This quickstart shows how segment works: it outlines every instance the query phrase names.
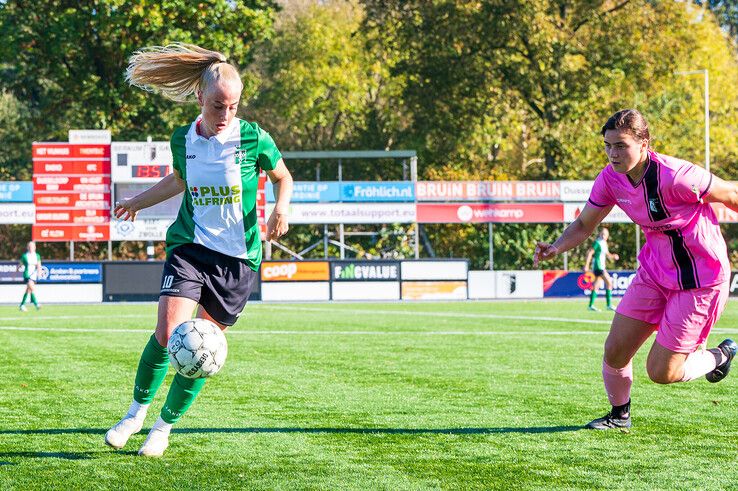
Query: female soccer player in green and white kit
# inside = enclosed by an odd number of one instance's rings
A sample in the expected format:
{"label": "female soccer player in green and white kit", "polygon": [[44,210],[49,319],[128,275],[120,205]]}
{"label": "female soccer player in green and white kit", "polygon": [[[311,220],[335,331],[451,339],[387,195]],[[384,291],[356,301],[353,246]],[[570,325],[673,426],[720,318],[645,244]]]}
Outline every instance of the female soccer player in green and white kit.
{"label": "female soccer player in green and white kit", "polygon": [[35,242],[31,241],[27,245],[27,251],[21,256],[20,261],[23,268],[23,276],[26,287],[19,309],[22,311],[28,311],[25,305],[29,296],[36,309],[40,309],[35,293],[35,284],[39,279],[41,271],[41,257],[36,251]]}
{"label": "female soccer player in green and white kit", "polygon": [[[191,317],[197,307],[197,317],[211,320],[224,330],[235,323],[247,301],[261,262],[262,248],[256,213],[256,194],[259,171],[264,170],[274,184],[277,201],[267,225],[267,240],[277,239],[288,231],[287,211],[292,190],[292,179],[272,138],[255,123],[250,123],[235,117],[243,88],[237,69],[227,62],[223,54],[192,45],[174,44],[164,47],[151,47],[138,51],[130,58],[127,73],[128,83],[147,90],[157,90],[171,99],[181,102],[194,93],[202,113],[192,122],[175,130],[171,138],[174,172],[146,191],[130,199],[116,204],[114,214],[119,219],[134,220],[138,211],[156,204],[185,191],[178,216],[167,232],[167,258],[163,271],[156,329],[142,353],[135,379],[132,402],[126,415],[105,434],[105,442],[113,448],[122,448],[131,436],[141,430],[149,406],[168,370],[167,342],[174,328]],[[167,447],[170,430],[191,405],[207,379],[189,379],[176,374],[162,410],[138,453],[145,456],[161,456]]]}

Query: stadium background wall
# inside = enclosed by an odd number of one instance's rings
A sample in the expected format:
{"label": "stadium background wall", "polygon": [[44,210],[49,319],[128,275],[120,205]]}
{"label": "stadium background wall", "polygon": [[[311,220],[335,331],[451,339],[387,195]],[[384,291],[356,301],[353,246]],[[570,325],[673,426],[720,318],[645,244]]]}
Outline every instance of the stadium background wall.
{"label": "stadium background wall", "polygon": [[[444,260],[392,261],[340,261],[264,262],[250,300],[277,301],[379,300],[440,300],[561,297],[584,297],[590,294],[592,275],[578,271],[547,270],[543,271],[468,271],[468,260]],[[45,262],[40,285],[43,303],[83,303],[137,301],[156,301],[158,297],[163,261],[81,262]],[[22,295],[23,287],[22,273],[18,262],[0,262],[0,303],[15,304]],[[635,271],[610,271],[616,283],[613,294],[622,295],[632,279]],[[730,296],[738,296],[738,272],[731,272]]]}

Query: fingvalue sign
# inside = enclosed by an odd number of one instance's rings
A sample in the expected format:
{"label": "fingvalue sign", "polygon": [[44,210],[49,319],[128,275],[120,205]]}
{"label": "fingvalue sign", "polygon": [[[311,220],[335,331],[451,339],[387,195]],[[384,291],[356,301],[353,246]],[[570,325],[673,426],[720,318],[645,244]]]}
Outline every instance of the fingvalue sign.
{"label": "fingvalue sign", "polygon": [[395,261],[368,261],[364,262],[346,261],[335,261],[331,263],[331,273],[333,281],[396,281],[400,279],[400,263]]}

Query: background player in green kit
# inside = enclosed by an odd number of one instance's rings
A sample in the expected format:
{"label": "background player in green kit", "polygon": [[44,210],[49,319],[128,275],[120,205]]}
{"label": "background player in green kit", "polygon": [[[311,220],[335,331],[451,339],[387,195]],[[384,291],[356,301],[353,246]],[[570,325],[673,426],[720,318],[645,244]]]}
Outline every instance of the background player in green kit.
{"label": "background player in green kit", "polygon": [[619,260],[618,254],[610,254],[608,246],[609,230],[606,228],[602,228],[593,245],[588,252],[584,269],[585,272],[590,271],[590,265],[594,259],[592,266],[592,271],[595,277],[590,295],[589,310],[595,311],[599,310],[594,305],[598,290],[604,281],[606,291],[606,297],[607,309],[612,310],[616,310],[612,305],[612,280],[606,269],[606,259]]}
{"label": "background player in green kit", "polygon": [[25,305],[29,297],[37,310],[40,309],[35,293],[35,285],[41,273],[41,257],[36,251],[36,247],[34,241],[28,242],[26,252],[21,256],[20,261],[24,269],[23,274],[24,281],[26,285],[26,289],[19,307],[20,311],[28,311]]}
{"label": "background player in green kit", "polygon": [[[105,442],[115,448],[122,448],[131,436],[140,431],[150,403],[165,377],[169,365],[166,344],[174,328],[191,317],[196,308],[198,317],[212,320],[224,330],[235,323],[246,303],[257,275],[262,255],[261,239],[256,212],[256,195],[259,172],[264,169],[275,186],[276,205],[267,223],[267,240],[277,239],[288,231],[287,214],[292,187],[292,179],[271,136],[258,126],[235,117],[243,88],[237,69],[227,62],[223,54],[191,45],[175,44],[164,47],[145,48],[131,57],[127,73],[128,83],[149,90],[157,90],[173,100],[183,101],[194,94],[202,112],[193,122],[175,130],[171,139],[174,172],[149,189],[130,199],[116,204],[114,214],[118,219],[133,220],[139,210],[152,206],[184,191],[178,216],[167,232],[167,260],[164,266],[156,329],[142,353],[135,379],[132,402],[126,415],[106,433]],[[176,373],[159,417],[152,427],[138,455],[161,456],[167,447],[171,427],[190,407],[207,379],[188,379]]]}

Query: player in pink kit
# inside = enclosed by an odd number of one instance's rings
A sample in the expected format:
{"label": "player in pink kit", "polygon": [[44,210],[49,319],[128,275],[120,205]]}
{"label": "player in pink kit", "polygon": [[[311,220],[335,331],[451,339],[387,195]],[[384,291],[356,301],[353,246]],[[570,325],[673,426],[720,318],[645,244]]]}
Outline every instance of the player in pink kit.
{"label": "player in pink kit", "polygon": [[589,423],[586,428],[597,429],[627,428],[631,426],[630,409],[630,391],[632,383],[632,359],[638,350],[656,329],[658,333],[647,358],[647,373],[654,382],[664,384],[689,381],[705,375],[709,382],[718,382],[726,376],[738,348],[734,341],[726,339],[715,348],[707,350],[704,345],[712,327],[718,321],[727,301],[730,270],[725,243],[715,214],[709,203],[718,202],[738,212],[738,187],[724,181],[689,162],[656,153],[650,147],[650,136],[647,123],[638,110],[621,110],[610,117],[601,130],[609,163],[597,177],[587,204],[580,215],[553,244],[538,242],[534,256],[534,265],[583,243],[616,204],[645,231],[646,243],[639,254],[639,270],[617,308],[604,348],[603,373],[604,384],[612,409],[608,414]]}

